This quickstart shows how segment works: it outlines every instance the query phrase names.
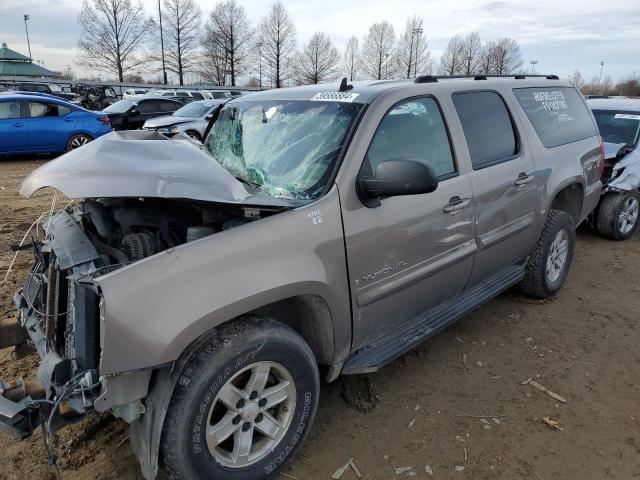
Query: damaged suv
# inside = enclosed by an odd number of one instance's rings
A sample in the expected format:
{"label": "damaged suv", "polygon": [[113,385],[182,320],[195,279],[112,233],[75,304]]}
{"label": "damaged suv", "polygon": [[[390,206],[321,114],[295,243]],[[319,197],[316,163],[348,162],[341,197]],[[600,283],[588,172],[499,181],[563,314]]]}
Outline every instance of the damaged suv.
{"label": "damaged suv", "polygon": [[637,229],[640,218],[640,150],[638,146],[640,138],[640,99],[612,98],[587,100],[588,105],[592,110],[604,144],[605,167],[602,181],[604,186],[602,199],[594,214],[595,225],[602,235],[613,240],[628,240]]}
{"label": "damaged suv", "polygon": [[555,294],[564,282],[574,254],[575,228],[597,204],[601,189],[602,150],[593,118],[576,89],[554,76],[447,78],[424,76],[411,81],[340,83],[267,91],[232,100],[215,112],[202,145],[181,134],[171,139],[153,131],[114,132],[41,167],[24,181],[20,193],[26,196],[49,186],[78,201],[42,221],[45,235],[32,241],[34,264],[25,284],[14,296],[20,317],[0,328],[0,346],[35,347],[42,360],[35,380],[4,387],[0,401],[0,426],[17,436],[26,438],[41,421],[48,433],[95,411],[110,411],[130,424],[130,440],[145,479],[155,478],[160,465],[173,479],[273,479],[301,445],[312,424],[319,400],[319,369],[330,382],[340,375],[375,371],[513,285],[538,298]]}

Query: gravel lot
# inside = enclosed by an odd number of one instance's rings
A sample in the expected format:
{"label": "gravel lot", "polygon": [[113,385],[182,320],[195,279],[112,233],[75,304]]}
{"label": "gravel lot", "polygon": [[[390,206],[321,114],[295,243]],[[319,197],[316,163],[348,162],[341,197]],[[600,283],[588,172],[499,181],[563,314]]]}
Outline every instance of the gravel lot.
{"label": "gravel lot", "polygon": [[[301,454],[285,472],[298,480],[327,479],[352,457],[364,479],[423,478],[448,479],[628,479],[640,477],[640,340],[638,326],[640,315],[640,234],[623,244],[602,239],[587,229],[579,230],[576,258],[566,285],[557,298],[536,302],[512,290],[475,311],[463,320],[376,374],[341,379],[324,387],[315,427]],[[109,416],[91,418],[63,430],[59,437],[60,462],[64,479],[135,479],[141,477],[127,441],[127,425]],[[8,245],[19,242],[31,222],[51,205],[51,191],[28,200],[16,195],[21,180],[46,159],[0,160],[0,281],[4,276],[11,258]],[[40,432],[23,442],[0,437],[0,479],[54,478],[45,462]],[[11,299],[30,265],[30,253],[23,252],[7,282],[0,286],[0,318],[15,315]],[[0,352],[0,377],[9,380],[34,373],[38,360],[32,356],[12,363],[8,350]],[[521,384],[529,378],[567,399],[563,404],[529,384]],[[560,422],[558,430],[544,423],[545,416]],[[342,480],[356,479],[354,472],[347,471]],[[396,474],[396,467],[412,467],[408,471]],[[58,198],[58,207],[64,206],[66,199]],[[424,468],[428,465],[433,472],[431,477]]]}

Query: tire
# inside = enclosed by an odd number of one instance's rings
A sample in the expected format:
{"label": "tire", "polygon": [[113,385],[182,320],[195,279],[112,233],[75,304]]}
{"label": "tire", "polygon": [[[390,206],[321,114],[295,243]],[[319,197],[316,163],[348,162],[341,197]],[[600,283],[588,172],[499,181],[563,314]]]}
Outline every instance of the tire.
{"label": "tire", "polygon": [[567,275],[575,253],[575,222],[572,216],[563,211],[551,210],[547,218],[544,228],[538,241],[531,252],[525,268],[525,275],[519,286],[524,293],[539,298],[546,298],[555,294],[561,287]]}
{"label": "tire", "polygon": [[[316,413],[319,391],[319,375],[314,355],[302,337],[289,327],[274,321],[251,316],[221,327],[215,336],[194,353],[178,379],[166,416],[160,444],[160,464],[171,479],[198,480],[260,480],[276,478],[281,467],[294,456],[308,434]],[[248,383],[269,370],[265,391],[270,394],[256,397],[244,395],[242,388],[250,389]],[[225,440],[219,435],[220,442],[207,432],[224,425],[227,433],[234,432]],[[246,438],[251,438],[248,456],[233,455]],[[287,398],[269,410],[276,391]],[[281,430],[276,430],[272,421],[277,418],[280,422]],[[272,431],[271,439],[261,429]]]}
{"label": "tire", "polygon": [[73,134],[68,140],[66,146],[65,151],[68,152],[75,149],[80,147],[92,141],[93,139],[92,137],[86,134]]}
{"label": "tire", "polygon": [[199,134],[197,132],[189,130],[189,131],[184,132],[186,133],[186,135],[195,140],[201,142],[201,138]]}
{"label": "tire", "polygon": [[635,190],[623,193],[607,193],[602,200],[598,208],[596,223],[599,233],[603,236],[610,239],[620,241],[629,239],[637,229],[640,218],[640,192]]}

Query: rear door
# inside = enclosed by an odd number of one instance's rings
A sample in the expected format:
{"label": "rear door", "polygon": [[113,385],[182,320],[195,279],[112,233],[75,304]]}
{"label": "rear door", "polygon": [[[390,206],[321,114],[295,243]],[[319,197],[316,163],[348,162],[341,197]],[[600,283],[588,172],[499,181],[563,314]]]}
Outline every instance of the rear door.
{"label": "rear door", "polygon": [[68,138],[75,127],[75,123],[74,119],[66,116],[70,111],[68,107],[51,102],[41,101],[29,101],[27,104],[30,117],[27,121],[28,123],[28,130],[29,142],[34,149],[42,151],[63,151],[66,145]]}
{"label": "rear door", "polygon": [[368,122],[379,122],[376,130],[371,139],[364,159],[359,160],[361,174],[370,175],[381,162],[393,159],[411,159],[431,165],[439,176],[439,185],[435,191],[427,194],[393,197],[382,199],[379,206],[371,209],[352,197],[348,188],[343,193],[343,217],[347,255],[354,302],[354,350],[394,330],[423,312],[462,291],[470,274],[475,249],[473,231],[473,209],[471,205],[471,185],[469,177],[457,164],[438,102],[432,96],[422,96],[391,103],[395,97],[384,102],[390,102],[385,114],[384,106],[376,109],[385,115],[381,118],[373,117]]}
{"label": "rear door", "polygon": [[128,120],[128,129],[132,130],[141,128],[144,123],[147,119],[155,117],[161,114],[160,104],[161,100],[151,99],[147,99],[143,100],[140,100],[135,108],[135,113],[130,113]]}
{"label": "rear door", "polygon": [[473,171],[470,176],[474,193],[475,229],[477,247],[470,285],[493,273],[522,259],[527,255],[536,239],[539,206],[535,167],[531,153],[525,138],[521,136],[515,120],[503,96],[495,90],[455,92],[452,99],[463,130]]}
{"label": "rear door", "polygon": [[10,153],[28,150],[29,144],[28,140],[27,125],[26,112],[24,112],[26,105],[22,102],[15,100],[0,100],[0,153]]}

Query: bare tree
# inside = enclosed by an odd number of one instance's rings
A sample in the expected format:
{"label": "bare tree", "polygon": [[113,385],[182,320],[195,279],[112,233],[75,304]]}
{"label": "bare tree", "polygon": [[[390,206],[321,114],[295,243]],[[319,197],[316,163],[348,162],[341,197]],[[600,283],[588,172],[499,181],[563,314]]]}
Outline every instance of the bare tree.
{"label": "bare tree", "polygon": [[523,63],[522,55],[521,54],[519,44],[513,39],[506,37],[498,40],[494,45],[492,57],[493,61],[493,67],[491,73],[501,75],[506,75],[515,73],[519,70]]}
{"label": "bare tree", "polygon": [[581,89],[585,83],[585,81],[580,71],[576,70],[574,70],[574,72],[569,76],[569,80],[576,88]]}
{"label": "bare tree", "polygon": [[353,36],[348,39],[343,56],[343,65],[344,71],[350,80],[356,80],[357,77],[360,70],[360,54],[359,41],[357,37]]}
{"label": "bare tree", "polygon": [[440,59],[440,72],[445,75],[454,75],[461,74],[464,68],[463,49],[464,39],[458,35],[456,35],[450,39]]}
{"label": "bare tree", "polygon": [[194,0],[163,0],[162,7],[162,14],[164,22],[163,29],[165,41],[166,61],[166,68],[178,76],[179,84],[184,85],[184,74],[193,70],[197,63],[197,51],[200,45],[200,26],[201,12],[200,8]]}
{"label": "bare tree", "polygon": [[400,72],[407,78],[415,77],[419,73],[424,73],[426,67],[430,60],[430,52],[428,51],[427,44],[423,31],[423,19],[415,15],[407,20],[406,27],[398,42],[397,53],[397,59]]}
{"label": "bare tree", "polygon": [[258,29],[261,55],[267,69],[267,77],[270,78],[272,85],[278,88],[283,87],[289,76],[289,64],[295,53],[296,37],[296,29],[284,5],[280,1],[276,1],[270,8],[269,12],[262,20]]}
{"label": "bare tree", "polygon": [[312,36],[301,52],[298,53],[295,66],[295,76],[298,84],[315,84],[335,78],[338,63],[340,59],[340,55],[336,47],[334,47],[328,35],[322,32],[316,32]]}
{"label": "bare tree", "polygon": [[464,39],[461,46],[461,56],[463,64],[461,73],[469,75],[479,73],[483,49],[479,35],[475,32],[470,32]]}
{"label": "bare tree", "polygon": [[236,0],[226,0],[217,4],[211,14],[206,26],[205,45],[216,45],[215,51],[222,52],[227,71],[226,75],[234,87],[238,77],[247,71],[252,45],[252,31],[244,7],[238,4]]}
{"label": "bare tree", "polygon": [[213,83],[217,85],[224,85],[227,83],[228,75],[228,64],[227,53],[218,42],[205,42],[202,60],[198,69],[199,73],[205,81]]}
{"label": "bare tree", "polygon": [[145,60],[140,53],[141,48],[144,41],[153,29],[155,24],[152,19],[147,17],[142,3],[138,0],[85,0],[77,20],[81,29],[81,35],[78,43],[79,51],[79,63],[89,69],[101,71],[116,75],[121,83],[125,75],[131,73],[135,73],[137,69]]}
{"label": "bare tree", "polygon": [[395,35],[393,27],[389,22],[384,21],[380,23],[375,23],[371,26],[367,35],[364,40],[361,55],[363,72],[370,78],[377,79],[386,79],[394,77],[395,51]]}
{"label": "bare tree", "polygon": [[479,60],[478,65],[478,73],[485,74],[489,74],[493,73],[494,59],[495,55],[496,43],[494,42],[486,42],[482,49]]}

